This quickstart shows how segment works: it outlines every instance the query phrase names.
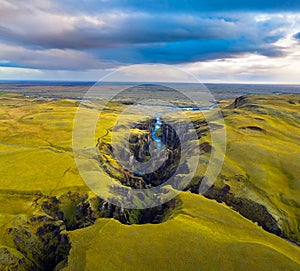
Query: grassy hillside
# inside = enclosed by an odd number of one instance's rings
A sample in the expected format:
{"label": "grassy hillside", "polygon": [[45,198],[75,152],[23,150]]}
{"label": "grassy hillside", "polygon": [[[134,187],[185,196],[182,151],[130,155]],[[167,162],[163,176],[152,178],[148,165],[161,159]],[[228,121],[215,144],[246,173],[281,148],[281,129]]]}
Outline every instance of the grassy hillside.
{"label": "grassy hillside", "polygon": [[[56,265],[56,270],[147,270],[300,270],[300,248],[281,237],[300,244],[300,154],[300,95],[245,96],[236,100],[220,101],[227,129],[227,152],[221,173],[213,187],[203,196],[183,191],[179,196],[180,203],[165,216],[160,224],[127,225],[120,223],[122,216],[120,209],[115,209],[113,216],[103,212],[103,208],[90,192],[78,173],[72,151],[72,134],[73,122],[78,103],[72,100],[47,100],[27,98],[21,95],[5,94],[0,97],[0,264],[0,270],[46,270],[47,265],[51,271]],[[124,105],[112,104],[103,113],[93,142],[86,141],[93,147],[97,144],[97,138],[105,136],[114,124]],[[97,108],[86,103],[86,122],[97,113]],[[265,231],[261,226],[270,231],[276,226],[280,231],[280,237]],[[133,122],[136,116],[127,114],[124,123]],[[141,214],[128,211],[134,223]],[[201,182],[203,171],[199,171],[193,183]],[[199,143],[211,142],[207,133]],[[188,113],[194,122],[199,116],[195,113]],[[208,151],[203,157],[203,163],[210,156]],[[109,143],[109,137],[103,137],[104,142]],[[82,143],[87,139],[83,136]],[[54,251],[59,251],[60,257]]]}
{"label": "grassy hillside", "polygon": [[39,190],[46,193],[50,193],[53,189],[72,186],[82,186],[83,182],[79,176],[73,159],[72,148],[72,128],[76,105],[74,101],[36,101],[12,94],[1,96],[0,103],[0,114],[1,118],[0,133],[0,150],[1,154],[0,165],[0,170],[1,178],[0,189],[15,190]]}
{"label": "grassy hillside", "polygon": [[224,165],[220,176],[216,186],[222,187],[226,185],[230,186],[230,192],[237,197],[250,199],[260,204],[264,205],[277,221],[287,237],[300,244],[300,201],[299,197],[300,189],[300,112],[300,99],[299,95],[279,95],[261,96],[249,95],[251,96],[241,97],[234,102],[230,101],[222,105],[225,118],[227,133],[227,150]]}
{"label": "grassy hillside", "polygon": [[158,225],[123,225],[113,219],[99,219],[96,224],[88,228],[78,230],[70,233],[71,241],[73,245],[69,259],[69,267],[64,270],[142,270],[227,270],[300,270],[300,248],[274,235],[268,233],[225,206],[190,193],[183,193],[179,196],[183,202],[182,209],[178,210],[174,218]]}

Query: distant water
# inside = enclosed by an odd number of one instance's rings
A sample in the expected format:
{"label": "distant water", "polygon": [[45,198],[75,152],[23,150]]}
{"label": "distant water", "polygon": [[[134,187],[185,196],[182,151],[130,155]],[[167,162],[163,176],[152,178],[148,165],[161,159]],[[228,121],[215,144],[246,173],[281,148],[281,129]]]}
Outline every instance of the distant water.
{"label": "distant water", "polygon": [[[65,98],[71,98],[78,99],[82,98],[89,88],[93,86],[95,82],[85,82],[55,81],[0,81],[0,91],[4,91],[14,93],[20,93],[31,96],[40,97]],[[205,84],[205,85],[215,97],[217,100],[220,99],[231,98],[247,94],[300,94],[300,85],[256,84]],[[124,87],[131,85],[139,85],[139,83],[107,82],[103,82],[100,87],[106,90],[109,89],[120,88],[120,85]],[[176,86],[183,86],[188,90],[196,90],[200,86],[197,84],[191,84],[177,83],[168,84],[176,90]]]}

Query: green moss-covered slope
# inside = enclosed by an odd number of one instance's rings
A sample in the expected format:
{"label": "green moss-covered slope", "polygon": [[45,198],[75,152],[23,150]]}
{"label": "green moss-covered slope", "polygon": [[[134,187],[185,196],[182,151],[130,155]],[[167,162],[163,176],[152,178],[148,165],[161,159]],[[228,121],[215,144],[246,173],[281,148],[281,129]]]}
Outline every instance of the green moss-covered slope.
{"label": "green moss-covered slope", "polygon": [[[159,220],[160,224],[127,225],[120,218],[124,217],[121,208],[115,210],[113,215],[102,216],[88,211],[86,197],[90,192],[78,173],[72,151],[72,126],[78,103],[71,100],[36,100],[19,95],[3,94],[0,98],[0,252],[0,270],[41,270],[45,267],[74,271],[89,270],[277,270],[300,270],[300,248],[283,238],[300,244],[300,173],[299,169],[300,115],[300,95],[245,96],[237,99],[220,102],[227,130],[227,152],[221,173],[213,187],[203,196],[187,192],[180,193],[180,206],[171,209],[165,218]],[[114,124],[123,105],[115,103],[103,111],[100,125],[96,128],[95,147],[99,138],[109,145],[109,137],[104,137]],[[201,116],[194,112],[187,113],[197,126],[199,134],[204,135],[200,140],[204,164],[212,151],[209,134]],[[192,192],[197,193],[197,187],[204,174],[200,169],[190,188]],[[141,217],[150,217],[144,214],[130,212],[129,224],[138,223]],[[89,104],[85,106],[87,120],[98,113],[97,108]],[[51,199],[61,202],[53,209],[43,209],[45,200],[49,203]],[[135,116],[127,114],[125,124],[135,123]],[[81,195],[69,201],[67,195]],[[116,134],[123,133],[121,128]]]}
{"label": "green moss-covered slope", "polygon": [[71,232],[70,237],[73,245],[70,253],[69,265],[64,271],[83,270],[195,270],[267,270],[300,270],[300,248],[276,236],[266,232],[262,229],[227,207],[206,199],[202,196],[189,193],[183,193],[179,196],[183,202],[182,208],[173,219],[158,225],[147,224],[143,225],[124,225],[113,219],[100,219],[91,227]]}

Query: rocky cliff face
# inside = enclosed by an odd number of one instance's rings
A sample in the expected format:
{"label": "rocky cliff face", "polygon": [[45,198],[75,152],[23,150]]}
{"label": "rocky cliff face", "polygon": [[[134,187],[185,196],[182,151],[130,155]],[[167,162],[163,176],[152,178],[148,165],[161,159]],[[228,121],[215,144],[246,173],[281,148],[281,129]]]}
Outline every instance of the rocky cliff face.
{"label": "rocky cliff face", "polygon": [[[213,199],[220,203],[224,202],[233,209],[251,221],[255,222],[267,231],[275,234],[282,237],[282,231],[275,218],[269,213],[267,208],[263,205],[249,199],[236,196],[234,193],[230,192],[230,186],[226,185],[222,187],[212,185],[204,194],[205,198]],[[199,182],[195,183],[188,188],[188,190],[194,193],[199,193],[199,189],[202,179],[200,179]]]}
{"label": "rocky cliff face", "polygon": [[41,270],[50,271],[63,269],[67,262],[71,245],[68,232],[93,225],[97,218],[113,218],[124,224],[143,224],[150,223],[155,224],[163,222],[169,219],[174,215],[172,211],[181,208],[181,201],[177,198],[154,208],[137,210],[127,209],[122,208],[105,201],[94,195],[89,195],[85,193],[69,192],[56,197],[41,196],[34,203],[34,210],[33,214],[27,216],[17,217],[5,230],[2,234],[6,241],[7,246],[0,246],[0,269],[5,271],[8,266],[12,270],[30,270],[37,271]]}
{"label": "rocky cliff face", "polygon": [[[150,173],[131,172],[123,168],[122,164],[128,165],[130,168],[130,161],[134,160],[134,159],[141,163],[147,162],[151,157],[149,150],[150,144],[155,144],[155,142],[152,135],[155,123],[155,119],[149,119],[148,121],[136,124],[129,138],[129,149],[124,148],[125,144],[120,143],[116,150],[113,150],[109,143],[104,143],[100,138],[99,141],[98,147],[100,154],[99,158],[102,169],[113,178],[119,180],[123,185],[138,189],[154,187],[162,184],[170,178],[175,173],[178,168],[181,156],[181,141],[188,143],[192,136],[189,131],[189,125],[184,122],[174,122],[172,126],[162,120],[161,126],[156,132],[156,137],[160,139],[161,143],[166,149],[166,157],[161,157],[155,160],[151,165],[155,170]],[[195,121],[194,126],[199,138],[208,132],[207,122],[203,121]],[[208,142],[200,145],[200,149],[208,154],[211,150],[211,147]],[[180,173],[183,174],[189,174],[189,169],[183,164]],[[121,161],[115,160],[114,151],[118,152]],[[177,133],[181,134],[182,136],[181,140],[180,139]],[[138,132],[134,130],[138,128]]]}
{"label": "rocky cliff face", "polygon": [[[102,165],[110,175],[126,186],[134,188],[147,188],[156,186],[161,184],[171,176],[177,169],[180,156],[181,143],[175,130],[183,132],[188,130],[184,123],[180,123],[176,130],[166,123],[162,120],[161,128],[155,133],[159,137],[163,145],[167,147],[168,153],[167,159],[159,169],[149,174],[138,174],[134,172],[123,171],[121,167],[116,167],[111,171],[112,167],[109,163],[110,159],[113,159],[113,152],[106,152],[106,161],[102,160]],[[223,185],[218,184],[210,188],[203,196],[226,204],[246,218],[256,223],[267,231],[277,235],[299,243],[299,240],[291,235],[291,230],[283,227],[278,218],[270,209],[268,205],[240,195],[227,184]],[[155,119],[150,120],[136,125],[135,128],[143,131],[143,134],[132,134],[130,138],[130,150],[122,150],[124,160],[134,157],[140,162],[144,162],[148,160],[150,155],[148,147],[153,141],[151,134],[155,124]],[[224,114],[225,118],[238,114],[239,110],[253,111],[256,114],[266,115],[270,109],[265,108],[259,103],[264,103],[265,98],[259,98],[258,103],[252,103],[251,97],[241,96],[234,100],[232,104],[226,107]],[[251,123],[246,125],[238,127],[238,130],[248,135],[264,135],[268,133],[267,129]],[[199,139],[206,136],[209,132],[207,124],[204,120],[195,120],[193,124]],[[185,189],[198,194],[202,178],[196,176],[191,184]],[[212,151],[212,147],[209,143],[204,141],[198,146],[202,152],[208,154]],[[184,141],[189,141],[189,134],[188,132],[184,133]],[[255,120],[261,123],[264,119],[255,116]],[[275,116],[279,115],[272,110],[270,114]],[[105,147],[98,149],[102,152],[105,152]],[[181,171],[185,174],[188,174],[188,167],[185,171]],[[114,172],[122,173],[115,176]],[[227,111],[233,111],[233,115],[230,113]],[[278,214],[282,211],[278,209]],[[282,221],[286,217],[281,217]],[[111,149],[107,146],[106,149]]]}
{"label": "rocky cliff face", "polygon": [[169,202],[153,208],[136,210],[123,208],[108,202],[96,196],[88,196],[87,194],[73,193],[68,193],[58,197],[44,198],[39,206],[42,206],[42,211],[49,215],[52,218],[58,221],[62,221],[66,227],[67,230],[73,230],[86,227],[91,225],[99,218],[114,218],[124,224],[139,224],[154,223],[152,224],[160,223],[168,219],[171,211],[181,206],[180,200],[176,198],[170,201]]}
{"label": "rocky cliff face", "polygon": [[[227,150],[225,162],[221,173],[215,184],[203,196],[226,204],[246,218],[260,225],[263,229],[300,245],[299,228],[299,202],[296,195],[299,190],[299,129],[300,125],[299,110],[299,95],[272,95],[268,96],[256,95],[244,95],[224,104],[222,111],[226,125],[227,133]],[[196,176],[187,190],[198,194],[202,176]],[[209,151],[209,146],[203,144],[201,149]]]}
{"label": "rocky cliff face", "polygon": [[31,270],[35,270],[31,263],[30,262],[25,256],[15,249],[8,247],[1,247],[0,250],[0,269],[3,270],[9,270],[16,271],[14,270],[24,271]]}
{"label": "rocky cliff face", "polygon": [[10,249],[3,248],[0,252],[0,258],[3,258],[2,264],[8,264],[12,268],[8,270],[43,270],[48,271],[56,269],[58,270],[66,264],[69,251],[71,247],[67,233],[65,231],[65,226],[63,222],[44,215],[33,216],[14,221],[13,225],[7,228],[4,234],[5,240],[9,245]]}

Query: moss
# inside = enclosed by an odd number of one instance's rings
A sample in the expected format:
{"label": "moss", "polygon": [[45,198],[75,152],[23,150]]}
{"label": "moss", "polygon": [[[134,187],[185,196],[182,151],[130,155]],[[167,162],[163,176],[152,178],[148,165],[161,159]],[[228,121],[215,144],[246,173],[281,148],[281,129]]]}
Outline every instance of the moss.
{"label": "moss", "polygon": [[[85,194],[73,193],[69,192],[58,197],[41,198],[37,203],[36,207],[39,212],[44,212],[55,220],[62,220],[67,230],[71,231],[74,230],[90,226],[99,218],[113,218],[120,221],[121,223],[130,225],[133,224],[143,224],[152,223],[156,224],[167,220],[173,210],[180,208],[181,202],[179,199],[173,199],[170,201],[159,206],[147,209],[137,209],[139,210],[122,208],[118,206],[105,201],[96,196],[89,197]],[[142,201],[146,201],[145,197]]]}
{"label": "moss", "polygon": [[15,249],[3,246],[0,246],[0,268],[1,270],[20,271],[34,270],[34,268],[30,262],[25,256]]}
{"label": "moss", "polygon": [[24,259],[23,262],[30,266],[29,270],[53,270],[57,264],[64,261],[65,265],[70,248],[69,237],[63,233],[64,226],[61,222],[49,219],[46,217],[37,217],[32,219],[28,219],[20,223],[16,222],[11,226],[6,228],[5,237],[6,242],[13,248],[24,255]]}
{"label": "moss", "polygon": [[[299,248],[274,235],[268,233],[259,227],[245,219],[227,206],[218,204],[201,196],[188,193],[180,193],[182,204],[181,208],[175,210],[176,216],[160,224],[133,225],[129,227],[114,220],[98,219],[93,226],[77,231],[70,232],[70,237],[73,244],[70,254],[68,267],[64,268],[66,271],[73,270],[81,266],[88,270],[140,270],[200,270],[243,270],[247,265],[247,270],[257,270],[258,266],[262,270],[298,270],[300,266],[299,258],[300,252]],[[101,254],[101,261],[98,260]]]}
{"label": "moss", "polygon": [[[0,99],[1,124],[0,129],[1,154],[0,169],[1,178],[0,191],[0,242],[8,251],[2,250],[1,264],[12,266],[20,261],[19,269],[29,270],[51,261],[59,269],[64,267],[70,244],[62,241],[66,233],[63,229],[66,225],[71,230],[68,234],[73,242],[68,265],[68,270],[114,270],[119,269],[136,270],[142,266],[151,270],[194,270],[242,270],[246,265],[248,270],[284,270],[299,270],[299,248],[274,235],[268,233],[250,221],[252,219],[271,232],[282,230],[282,236],[298,243],[300,239],[299,202],[300,180],[299,161],[299,132],[300,126],[299,95],[246,96],[234,107],[224,107],[235,101],[222,101],[227,131],[227,151],[220,177],[216,181],[212,196],[220,202],[226,202],[233,210],[223,204],[189,193],[181,193],[179,205],[171,206],[164,210],[159,209],[145,213],[135,210],[123,210],[107,205],[96,197],[87,197],[87,188],[78,173],[71,150],[72,122],[78,105],[72,101],[36,101],[20,96],[2,95]],[[115,103],[101,113],[101,122],[96,128],[95,146],[99,137],[103,137],[105,145],[111,144],[111,130],[124,106]],[[191,112],[186,112],[194,124],[202,147],[201,163],[205,164],[209,160],[211,141],[207,124],[201,115]],[[117,180],[124,181],[124,172],[118,170],[118,164],[107,148],[107,166]],[[127,114],[122,124],[116,128],[116,139],[120,145],[123,132],[136,122],[136,116]],[[132,129],[133,134],[139,133],[133,140],[148,133],[147,127],[142,125]],[[96,106],[86,103],[87,120],[98,113]],[[35,201],[39,204],[44,200],[48,202],[48,208],[32,210]],[[158,224],[131,225],[141,221],[162,222]],[[201,178],[206,170],[199,169],[194,179]],[[150,199],[139,196],[141,206]],[[197,182],[193,180],[193,191],[199,190]],[[53,247],[58,248],[58,258],[53,252]],[[159,178],[153,178],[153,184],[159,184]],[[136,178],[132,183],[139,184]],[[113,188],[109,195],[113,197]]]}

